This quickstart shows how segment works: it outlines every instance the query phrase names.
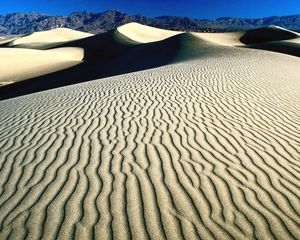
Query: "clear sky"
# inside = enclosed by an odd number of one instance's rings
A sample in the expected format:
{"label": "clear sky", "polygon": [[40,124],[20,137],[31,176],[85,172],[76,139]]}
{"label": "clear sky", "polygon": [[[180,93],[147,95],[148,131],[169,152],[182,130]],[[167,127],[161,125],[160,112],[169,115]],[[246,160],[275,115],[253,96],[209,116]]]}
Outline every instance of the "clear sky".
{"label": "clear sky", "polygon": [[261,17],[300,14],[300,0],[0,0],[0,14],[16,12],[32,12],[62,15],[66,15],[74,11],[79,11],[86,10],[94,12],[101,12],[112,9],[131,14],[139,14],[152,17],[165,15],[182,16],[187,16],[193,18],[207,18],[214,19],[220,17]]}

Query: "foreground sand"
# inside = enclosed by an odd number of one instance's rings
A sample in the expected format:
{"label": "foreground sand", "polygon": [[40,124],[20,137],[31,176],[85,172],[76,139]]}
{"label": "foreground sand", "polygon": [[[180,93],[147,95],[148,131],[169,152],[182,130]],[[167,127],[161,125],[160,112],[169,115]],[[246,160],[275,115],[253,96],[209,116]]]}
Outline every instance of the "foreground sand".
{"label": "foreground sand", "polygon": [[227,39],[223,45],[212,44],[199,39],[200,45],[195,44],[196,35],[181,35],[181,46],[190,45],[198,54],[193,55],[185,49],[177,53],[175,62],[165,66],[64,87],[6,100],[0,102],[0,239],[300,239],[300,59],[289,55],[259,50],[224,46],[232,42],[231,37],[219,36],[217,40]]}

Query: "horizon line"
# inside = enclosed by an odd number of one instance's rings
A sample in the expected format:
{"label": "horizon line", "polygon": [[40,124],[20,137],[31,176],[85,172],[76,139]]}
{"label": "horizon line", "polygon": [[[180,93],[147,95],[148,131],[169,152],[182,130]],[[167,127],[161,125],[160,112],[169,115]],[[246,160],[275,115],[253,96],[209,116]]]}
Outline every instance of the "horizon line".
{"label": "horizon line", "polygon": [[188,18],[194,20],[216,20],[224,18],[229,18],[248,19],[258,19],[276,17],[282,17],[295,16],[300,15],[300,14],[277,15],[266,16],[262,17],[243,17],[223,16],[215,18],[200,18],[202,17],[197,18],[181,15],[169,15],[149,16],[138,13],[132,14],[124,12],[120,10],[114,9],[109,9],[104,11],[99,11],[81,10],[69,12],[68,14],[58,14],[52,13],[54,14],[49,13],[39,12],[34,11],[24,12],[11,12],[1,13],[0,11],[0,15],[19,14],[38,14],[50,16],[63,16],[67,17],[75,13],[79,13],[86,12],[94,14],[101,14],[112,11],[114,12],[118,12],[131,16],[143,16],[154,19],[156,18],[163,17],[177,17]]}

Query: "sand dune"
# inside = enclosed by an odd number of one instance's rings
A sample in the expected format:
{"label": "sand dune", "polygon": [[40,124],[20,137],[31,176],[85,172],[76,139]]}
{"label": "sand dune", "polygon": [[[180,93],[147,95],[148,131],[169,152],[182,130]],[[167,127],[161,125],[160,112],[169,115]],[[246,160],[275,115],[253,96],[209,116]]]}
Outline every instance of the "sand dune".
{"label": "sand dune", "polygon": [[84,49],[82,48],[70,46],[71,47],[58,47],[67,42],[89,37],[94,35],[90,34],[63,28],[59,28],[42,32],[38,32],[25,36],[16,37],[5,39],[0,42],[0,54],[1,58],[0,63],[0,69],[1,73],[0,78],[0,85],[5,85],[40,76],[59,71],[80,64],[84,58]]}
{"label": "sand dune", "polygon": [[49,30],[47,31],[37,32],[24,36],[19,37],[8,42],[6,42],[6,46],[11,47],[27,48],[36,49],[46,49],[50,47],[54,47],[61,44],[62,43],[76,40],[88,37],[93,36],[93,34],[77,31],[65,28],[58,28],[56,29]]}
{"label": "sand dune", "polygon": [[270,27],[265,27],[257,29],[251,30],[244,34],[240,39],[244,44],[254,44],[275,41],[285,40],[297,38],[300,36],[298,33],[279,27],[275,26],[268,26]]}
{"label": "sand dune", "polygon": [[266,27],[249,31],[242,36],[241,35],[240,41],[247,45],[247,47],[252,48],[266,50],[283,53],[300,57],[300,34],[280,27],[274,26],[269,26],[271,27]]}
{"label": "sand dune", "polygon": [[0,85],[4,85],[13,83],[27,79],[57,71],[68,68],[81,63],[83,59],[84,55],[83,49],[79,48],[59,48],[51,50],[44,51],[28,49],[18,49],[0,48],[0,55],[2,59],[0,62]]}
{"label": "sand dune", "polygon": [[[56,71],[46,71],[42,75],[42,71],[38,70],[38,74],[31,75],[27,74],[25,79],[22,74],[14,77],[21,80],[31,78],[29,82],[23,82],[16,85],[0,89],[0,99],[2,99],[76,83],[111,76],[157,67],[176,62],[189,60],[189,59],[212,53],[219,54],[218,51],[226,47],[243,47],[267,50],[298,56],[300,55],[299,50],[299,38],[297,34],[288,30],[276,27],[268,27],[250,31],[245,33],[241,32],[233,33],[184,33],[168,31],[142,25],[135,23],[131,23],[123,26],[114,31],[94,36],[72,30],[62,29],[52,30],[44,32],[34,33],[28,36],[21,37],[5,45],[5,47],[19,47],[35,49],[80,48],[84,49],[84,61],[79,64],[70,64],[67,66],[75,65],[75,67],[68,68],[62,67]],[[16,82],[11,80],[11,75],[4,74],[1,81],[6,84]],[[15,74],[22,73],[23,67],[21,71],[16,71]],[[11,51],[12,55],[12,59],[15,53]],[[24,66],[29,66],[25,61]],[[278,40],[290,38],[289,40]],[[67,78],[67,81],[60,81]],[[251,42],[253,44],[244,44]]]}
{"label": "sand dune", "polygon": [[[60,45],[60,47],[75,47],[84,49],[84,62],[74,67],[50,74],[18,83],[4,88],[0,88],[0,99],[3,99],[29,93],[53,88],[90,80],[132,72],[153,68],[200,57],[209,57],[222,55],[226,55],[228,47],[219,45],[202,38],[195,34],[189,33],[185,33],[179,34],[161,41],[155,41],[150,43],[144,44],[131,40],[118,32],[112,32]],[[248,50],[240,50],[243,51],[250,51]]]}
{"label": "sand dune", "polygon": [[196,35],[211,42],[222,45],[227,46],[232,46],[236,47],[243,46],[245,45],[240,41],[240,38],[246,33],[244,32],[231,32],[227,33],[196,33]]}
{"label": "sand dune", "polygon": [[0,37],[0,48],[1,46],[2,45],[8,43],[18,38],[19,37],[13,36],[3,36],[5,37]]}
{"label": "sand dune", "polygon": [[[59,45],[84,50],[85,54],[83,63],[63,71],[24,81],[0,88],[0,98],[9,91],[24,94],[42,90],[40,83],[52,87],[71,85],[0,101],[0,239],[230,239],[300,239],[300,59],[294,56],[263,50],[235,47],[239,34],[218,35],[215,40],[211,34],[182,33],[159,41],[155,32],[153,42],[143,43],[129,31],[125,32],[113,31],[102,35],[90,37]],[[99,76],[118,75],[83,83],[73,84]],[[12,48],[7,50],[34,51],[38,50]],[[71,49],[70,55],[74,58],[80,56]],[[141,40],[151,39],[151,36],[140,36]],[[60,53],[65,54],[67,50],[62,48]],[[141,28],[137,28],[134,34],[138,34]]]}
{"label": "sand dune", "polygon": [[268,42],[259,44],[255,44],[247,47],[258,49],[267,50],[292,55],[299,57],[300,57],[300,43],[295,41],[286,40],[284,41],[280,41]]}
{"label": "sand dune", "polygon": [[142,43],[148,43],[152,42],[159,41],[169,38],[178,34],[182,33],[183,32],[172,31],[160,29],[136,23],[129,23],[118,28],[117,30],[118,32],[132,40]]}

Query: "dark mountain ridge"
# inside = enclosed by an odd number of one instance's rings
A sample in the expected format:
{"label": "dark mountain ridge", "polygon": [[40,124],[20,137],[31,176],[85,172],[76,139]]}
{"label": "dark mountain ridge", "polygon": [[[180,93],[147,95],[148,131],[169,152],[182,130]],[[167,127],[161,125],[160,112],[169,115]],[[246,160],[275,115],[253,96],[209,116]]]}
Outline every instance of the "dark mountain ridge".
{"label": "dark mountain ridge", "polygon": [[163,16],[154,18],[150,18],[142,15],[130,15],[114,10],[110,10],[102,13],[94,13],[86,11],[72,13],[67,16],[55,16],[37,13],[15,13],[0,15],[0,35],[6,35],[27,34],[33,32],[47,30],[60,27],[64,27],[86,32],[95,33],[100,33],[108,31],[130,22],[135,22],[165,29],[185,31],[208,32],[217,32],[240,31],[271,25],[276,25],[296,31],[300,31],[300,14],[296,15],[284,16],[279,17],[275,16],[271,17],[255,19],[250,19],[226,17],[215,19],[217,20],[199,19],[193,19],[186,17]]}

